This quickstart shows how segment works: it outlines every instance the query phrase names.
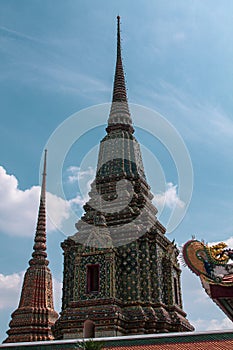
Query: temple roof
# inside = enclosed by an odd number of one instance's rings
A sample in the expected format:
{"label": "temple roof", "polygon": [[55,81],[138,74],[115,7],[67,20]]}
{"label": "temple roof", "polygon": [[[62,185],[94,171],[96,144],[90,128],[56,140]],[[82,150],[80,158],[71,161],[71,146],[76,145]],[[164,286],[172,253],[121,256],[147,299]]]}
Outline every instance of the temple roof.
{"label": "temple roof", "polygon": [[208,295],[228,317],[233,322],[233,264],[228,262],[233,259],[233,249],[227,249],[227,245],[223,242],[210,246],[206,243],[193,239],[185,243],[183,250],[183,257],[185,262],[192,272],[199,276],[203,288]]}
{"label": "temple roof", "polygon": [[[211,349],[226,350],[231,350],[233,347],[233,334],[231,330],[226,330],[224,331],[218,331],[181,333],[165,334],[143,335],[108,338],[101,338],[95,339],[96,342],[100,341],[105,343],[103,349],[110,350],[197,350],[207,350]],[[59,349],[76,349],[78,348],[77,344],[82,344],[83,339],[73,339],[71,340],[50,341],[19,344],[0,345],[0,348],[4,348],[5,350],[28,349],[38,350],[47,349],[51,349],[51,345],[54,350]]]}

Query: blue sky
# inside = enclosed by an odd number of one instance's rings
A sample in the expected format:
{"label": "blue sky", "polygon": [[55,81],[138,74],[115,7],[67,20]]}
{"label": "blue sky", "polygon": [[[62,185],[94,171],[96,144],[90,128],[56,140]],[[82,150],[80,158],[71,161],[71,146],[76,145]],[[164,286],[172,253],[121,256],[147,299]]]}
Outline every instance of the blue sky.
{"label": "blue sky", "polygon": [[[232,160],[233,138],[233,66],[232,23],[233,3],[229,1],[202,0],[139,0],[132,5],[132,1],[57,1],[1,0],[0,5],[0,102],[1,129],[0,188],[1,195],[0,214],[0,339],[4,339],[11,313],[17,306],[22,277],[31,254],[37,213],[39,189],[39,167],[44,146],[56,128],[71,115],[83,109],[111,101],[111,95],[116,53],[116,15],[121,14],[123,60],[125,69],[129,101],[149,108],[158,112],[174,126],[185,142],[191,157],[194,175],[194,183],[191,203],[181,224],[168,236],[180,246],[193,235],[208,242],[227,241],[233,248],[233,221],[232,210],[233,186],[231,181],[233,172]],[[47,195],[56,225],[48,223],[48,252],[55,283],[56,308],[59,312],[60,287],[62,279],[62,254],[60,243],[68,235],[74,233],[70,228],[64,233],[65,222],[69,215],[70,206],[75,202],[79,207],[84,200],[78,190],[75,179],[83,181],[83,191],[87,190],[86,183],[93,178],[95,152],[86,162],[86,155],[100,140],[105,134],[104,127],[97,127],[93,120],[93,130],[80,138],[74,145],[65,159],[63,170],[64,187],[67,200],[61,199],[54,193]],[[184,307],[190,321],[199,330],[230,328],[231,324],[213,302],[204,294],[196,277],[185,268],[183,274],[183,293]],[[144,147],[145,168],[148,180],[153,192],[159,194],[156,184],[156,173],[146,153],[146,147],[156,157],[163,170],[167,188],[172,199],[178,202],[178,179],[171,157],[162,145],[137,128],[135,135]],[[167,211],[171,209],[168,204],[164,216],[165,222]]]}

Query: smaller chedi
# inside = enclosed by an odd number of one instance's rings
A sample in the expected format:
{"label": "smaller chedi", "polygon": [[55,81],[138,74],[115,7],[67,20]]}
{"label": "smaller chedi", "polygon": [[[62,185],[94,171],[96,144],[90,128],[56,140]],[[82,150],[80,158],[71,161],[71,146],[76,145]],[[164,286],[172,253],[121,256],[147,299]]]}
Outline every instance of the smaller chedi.
{"label": "smaller chedi", "polygon": [[32,257],[29,263],[29,267],[25,273],[19,306],[12,314],[12,319],[9,325],[11,327],[7,332],[8,336],[4,342],[7,343],[23,342],[53,340],[54,338],[52,334],[51,327],[55,322],[58,317],[57,313],[54,309],[53,300],[52,274],[48,267],[49,261],[47,260],[46,245],[46,161],[47,151],[45,151],[43,177],[41,191],[40,202],[36,232],[34,242]]}
{"label": "smaller chedi", "polygon": [[203,242],[194,239],[188,241],[183,248],[183,257],[186,264],[200,279],[203,287],[209,296],[221,309],[233,322],[233,263],[230,263],[233,258],[233,249],[228,248],[224,241],[215,245],[209,246]]}

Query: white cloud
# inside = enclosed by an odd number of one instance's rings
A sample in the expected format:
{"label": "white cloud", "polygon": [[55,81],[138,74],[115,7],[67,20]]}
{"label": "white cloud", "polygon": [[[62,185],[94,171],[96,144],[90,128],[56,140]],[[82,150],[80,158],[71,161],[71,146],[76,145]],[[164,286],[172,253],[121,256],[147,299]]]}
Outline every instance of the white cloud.
{"label": "white cloud", "polygon": [[53,231],[59,229],[61,229],[63,225],[63,222],[69,218],[70,216],[70,203],[59,197],[53,194],[49,193],[47,193],[47,212],[48,216],[47,225],[47,230],[48,232]]}
{"label": "white cloud", "polygon": [[62,303],[62,282],[57,280],[58,279],[53,278],[53,293],[54,305],[54,309],[58,312],[60,312]]}
{"label": "white cloud", "polygon": [[12,309],[17,307],[18,305],[21,289],[23,280],[24,272],[19,272],[21,273],[15,273],[10,275],[6,275],[0,274],[0,310],[3,309],[12,308]]}
{"label": "white cloud", "polygon": [[194,326],[196,331],[207,331],[222,330],[231,329],[233,328],[233,324],[231,320],[229,318],[225,317],[226,318],[218,319],[203,319],[199,318],[195,320],[192,320],[190,321],[193,326]]}
{"label": "white cloud", "polygon": [[[20,298],[25,271],[21,272],[8,275],[0,274],[0,310],[7,309],[15,310],[18,306]],[[62,283],[54,278],[53,279],[53,291],[54,307],[57,312],[59,312],[61,308]]]}
{"label": "white cloud", "polygon": [[[18,181],[14,175],[7,174],[4,168],[0,165],[0,195],[1,199],[0,204],[0,230],[3,232],[12,236],[30,236],[34,235],[35,231],[38,213],[40,193],[40,186],[34,186],[29,189],[24,190],[20,190],[18,186]],[[52,194],[48,193],[47,196],[47,209],[49,216],[47,232],[60,228],[63,221],[69,217],[70,204],[64,200]]]}
{"label": "white cloud", "polygon": [[[87,74],[83,74],[82,72],[78,72],[77,69],[73,70],[69,68],[63,66],[63,63],[44,66],[40,64],[35,64],[29,61],[28,67],[36,69],[42,73],[38,75],[37,80],[38,84],[44,88],[54,90],[58,90],[67,93],[83,96],[87,97],[86,94],[92,92],[108,92],[110,91],[109,87],[101,80],[97,78],[93,78]],[[95,97],[90,96],[90,98],[95,100]],[[77,81],[79,81],[79,85],[77,85]],[[45,86],[45,80],[47,83]]]}
{"label": "white cloud", "polygon": [[70,175],[68,175],[68,182],[73,183],[87,177],[87,176],[91,176],[93,180],[93,178],[95,174],[95,170],[91,167],[89,166],[87,170],[81,170],[81,168],[76,166],[70,166],[67,170]]}
{"label": "white cloud", "polygon": [[69,202],[71,205],[80,207],[81,209],[82,207],[88,200],[88,196],[84,196],[84,197],[78,194],[77,195],[76,197],[71,199]]}
{"label": "white cloud", "polygon": [[10,29],[4,26],[0,26],[0,30],[3,35],[5,34],[6,35],[10,37],[21,39],[28,40],[33,42],[40,43],[41,41],[36,38],[26,34],[22,33],[21,32]]}
{"label": "white cloud", "polygon": [[[229,238],[225,240],[221,240],[221,242],[222,242],[226,243],[228,247],[233,248],[233,237],[229,237]],[[217,245],[216,244],[220,243],[220,240],[217,242],[211,242],[207,244],[211,246],[213,245]]]}
{"label": "white cloud", "polygon": [[[35,233],[38,214],[40,194],[41,190],[40,186],[34,186],[25,190],[20,190],[17,178],[13,175],[9,175],[4,168],[0,165],[0,195],[1,199],[0,204],[0,231],[1,231],[11,236],[25,236],[32,237]],[[94,179],[95,172],[93,168],[89,166],[85,171],[73,166],[69,168],[68,183],[73,184],[77,181],[81,190],[75,197],[68,200],[63,199],[51,193],[47,192],[46,196],[47,220],[47,232],[58,230],[63,230],[64,225],[72,217],[73,209],[80,208],[89,200],[88,193],[90,191],[91,185]]]}
{"label": "white cloud", "polygon": [[183,208],[185,204],[178,196],[177,193],[177,185],[172,185],[174,184],[170,182],[166,184],[166,191],[163,193],[159,194],[155,194],[153,200],[155,204],[155,206],[160,207],[166,206],[171,209],[175,207],[176,206],[180,206],[178,207]]}
{"label": "white cloud", "polygon": [[67,170],[68,174],[68,183],[72,184],[74,183],[78,183],[80,189],[80,193],[77,194],[76,197],[68,201],[71,206],[76,205],[80,207],[81,207],[87,202],[89,198],[88,194],[91,188],[91,184],[94,180],[95,176],[95,169],[90,166],[86,169],[82,169],[79,167],[74,166],[70,166]]}
{"label": "white cloud", "polygon": [[223,312],[213,301],[207,294],[201,284],[199,277],[194,274],[187,268],[182,267],[182,291],[184,307],[184,311],[187,313],[187,317],[190,322],[195,328],[196,331],[208,331],[215,330],[232,329],[233,325]]}

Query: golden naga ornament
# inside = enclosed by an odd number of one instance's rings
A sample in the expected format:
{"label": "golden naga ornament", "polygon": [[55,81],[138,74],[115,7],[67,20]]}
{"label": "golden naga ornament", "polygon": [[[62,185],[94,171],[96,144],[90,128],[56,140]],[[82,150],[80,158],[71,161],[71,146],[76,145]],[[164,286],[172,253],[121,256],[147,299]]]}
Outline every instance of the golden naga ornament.
{"label": "golden naga ornament", "polygon": [[229,260],[233,260],[233,250],[227,247],[227,243],[221,242],[212,246],[209,246],[203,242],[198,241],[193,239],[184,244],[183,251],[183,257],[185,262],[191,270],[203,280],[207,280],[209,284],[210,283],[225,285],[233,285],[233,264],[229,264]]}

